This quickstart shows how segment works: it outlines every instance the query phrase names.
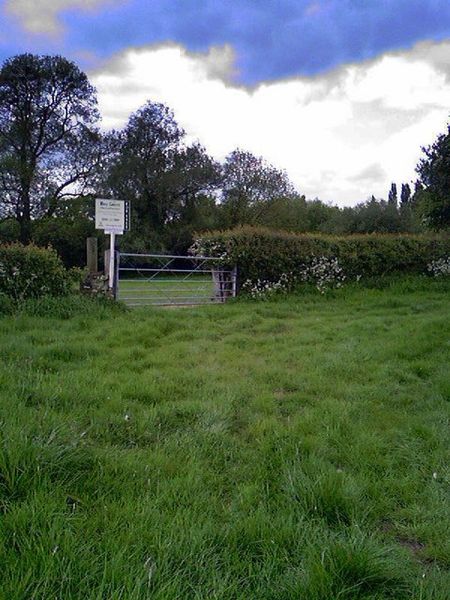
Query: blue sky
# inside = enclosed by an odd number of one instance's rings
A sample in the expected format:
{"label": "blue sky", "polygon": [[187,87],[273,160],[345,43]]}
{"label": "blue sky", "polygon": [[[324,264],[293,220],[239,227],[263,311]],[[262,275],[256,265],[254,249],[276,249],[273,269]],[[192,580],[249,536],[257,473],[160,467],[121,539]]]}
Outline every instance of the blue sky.
{"label": "blue sky", "polygon": [[[26,50],[40,52],[59,51],[89,66],[98,58],[105,58],[127,47],[161,43],[169,41],[179,43],[192,51],[206,50],[211,46],[231,44],[236,52],[236,78],[240,83],[253,84],[266,80],[319,73],[343,63],[362,61],[390,50],[407,49],[420,40],[440,40],[450,37],[450,0],[72,0],[1,0],[2,10],[0,44],[2,58]],[[40,27],[30,26],[32,16],[41,13]]]}
{"label": "blue sky", "polygon": [[198,140],[219,160],[238,146],[265,157],[278,167],[285,168],[301,193],[341,205],[356,204],[373,194],[385,198],[391,183],[412,182],[422,146],[431,143],[439,132],[445,130],[450,110],[450,0],[0,0],[0,59],[23,52],[61,54],[75,61],[88,75],[97,89],[104,128],[123,126],[131,113],[149,99],[169,104],[191,140]]}

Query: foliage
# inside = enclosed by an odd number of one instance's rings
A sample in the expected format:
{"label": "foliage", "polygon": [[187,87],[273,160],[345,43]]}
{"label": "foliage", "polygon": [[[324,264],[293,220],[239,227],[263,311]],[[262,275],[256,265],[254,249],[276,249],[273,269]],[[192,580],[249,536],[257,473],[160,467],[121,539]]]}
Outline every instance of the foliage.
{"label": "foliage", "polygon": [[392,183],[391,186],[388,196],[388,203],[392,205],[397,206],[398,201],[397,192],[397,187],[396,183]]}
{"label": "foliage", "polygon": [[[422,227],[414,211],[410,200],[397,206],[397,204],[373,197],[352,207],[340,207],[325,203],[318,199],[308,200],[303,196],[296,194],[288,196],[267,198],[249,206],[241,212],[238,220],[239,224],[247,224],[267,227],[299,233],[316,232],[341,235],[359,233],[400,233],[421,231]],[[226,205],[218,205],[218,218],[221,228],[226,228],[230,226],[229,209]],[[404,200],[407,196],[407,192],[403,191]]]}
{"label": "foliage", "polygon": [[20,230],[19,225],[15,219],[11,218],[8,218],[0,221],[0,244],[12,243],[18,240],[20,236]]}
{"label": "foliage", "polygon": [[274,282],[259,279],[254,282],[249,279],[243,282],[242,287],[242,291],[247,294],[252,298],[256,300],[265,300],[281,294],[287,293],[291,287],[292,283],[292,278],[287,274],[282,274],[278,280]]}
{"label": "foliage", "polygon": [[21,54],[5,61],[0,72],[0,193],[3,216],[13,216],[19,223],[21,240],[26,243],[31,239],[31,219],[54,214],[59,198],[78,192],[84,192],[94,176],[103,151],[101,136],[95,128],[99,116],[96,106],[95,92],[84,73],[73,63],[60,56],[38,56],[30,54]]}
{"label": "foliage", "polygon": [[340,288],[344,283],[346,276],[336,257],[321,256],[314,257],[300,268],[300,281],[314,284],[318,291],[322,294],[328,289],[333,288]]}
{"label": "foliage", "polygon": [[4,294],[16,302],[31,298],[37,298],[43,296],[57,296],[67,294],[70,280],[56,252],[50,248],[42,248],[32,245],[24,246],[18,243],[0,246],[0,294]]}
{"label": "foliage", "polygon": [[195,201],[199,194],[203,194],[213,187],[218,177],[218,167],[198,143],[188,147],[183,146],[184,131],[178,125],[171,110],[166,105],[148,102],[131,116],[123,131],[115,134],[117,142],[117,151],[114,159],[111,163],[106,185],[109,190],[118,197],[130,200],[137,227],[148,227],[160,232],[167,225],[181,218],[185,212],[195,210]]}
{"label": "foliage", "polygon": [[258,157],[247,151],[236,149],[227,156],[223,168],[222,193],[222,203],[229,226],[252,221],[258,223],[259,212],[265,205],[279,198],[288,197],[295,195],[295,190],[286,173],[276,168],[261,157]]}
{"label": "foliage", "polygon": [[450,385],[448,333],[450,280],[421,277],[406,291],[400,280],[385,290],[345,287],[330,295],[285,296],[276,301],[259,304],[240,302],[200,309],[116,311],[110,306],[75,297],[71,315],[63,314],[70,296],[60,301],[44,299],[29,302],[29,311],[0,319],[0,595],[9,600],[201,600],[445,600],[450,586],[450,563],[448,493],[448,405]]}
{"label": "foliage", "polygon": [[407,182],[406,184],[402,183],[401,190],[401,208],[403,208],[409,205],[411,201],[411,189],[409,184]]}
{"label": "foliage", "polygon": [[250,227],[243,227],[228,231],[207,233],[199,236],[193,250],[200,254],[223,257],[231,265],[236,263],[239,267],[239,276],[241,283],[248,279],[255,282],[259,279],[274,282],[284,273],[301,273],[306,267],[310,273],[321,269],[320,265],[324,260],[337,261],[338,269],[342,269],[342,274],[351,279],[382,276],[393,273],[426,273],[427,264],[436,259],[448,256],[450,248],[450,239],[443,237],[432,237],[405,235],[369,235],[335,236],[290,233]]}
{"label": "foliage", "polygon": [[336,257],[318,256],[308,260],[301,266],[298,272],[282,273],[277,281],[261,280],[254,281],[247,279],[241,286],[242,291],[254,299],[267,299],[282,293],[286,293],[299,287],[299,284],[312,284],[322,295],[329,289],[342,287],[346,277]]}
{"label": "foliage", "polygon": [[419,206],[419,210],[425,223],[429,228],[437,230],[442,229],[446,229],[450,227],[450,125],[446,134],[440,134],[432,145],[422,148],[425,155],[420,161],[416,169],[419,175],[419,182],[423,188],[417,196]]}
{"label": "foliage", "polygon": [[13,314],[15,310],[16,307],[14,302],[11,298],[11,297],[3,293],[0,293],[0,316],[5,315]]}
{"label": "foliage", "polygon": [[[45,217],[33,220],[31,224],[31,239],[35,245],[43,247],[51,246],[55,249],[67,268],[75,266],[84,267],[86,263],[86,238],[90,236],[98,237],[99,244],[99,254],[100,260],[104,249],[105,237],[102,232],[95,229],[94,214],[94,197],[80,197],[69,199],[61,199],[54,214],[50,217]],[[0,223],[0,243],[8,243],[20,240],[20,233],[18,223],[12,219],[8,219]]]}
{"label": "foliage", "polygon": [[85,215],[80,211],[78,215],[72,215],[61,214],[33,222],[32,233],[33,242],[37,245],[44,247],[50,245],[55,249],[66,267],[83,266],[86,264],[86,238],[92,236],[98,237],[100,242],[99,247],[99,256],[101,256],[104,243],[104,236],[102,232],[96,230],[94,221]]}
{"label": "foliage", "polygon": [[439,277],[445,275],[450,275],[450,256],[449,256],[434,260],[426,266],[429,273],[435,277]]}

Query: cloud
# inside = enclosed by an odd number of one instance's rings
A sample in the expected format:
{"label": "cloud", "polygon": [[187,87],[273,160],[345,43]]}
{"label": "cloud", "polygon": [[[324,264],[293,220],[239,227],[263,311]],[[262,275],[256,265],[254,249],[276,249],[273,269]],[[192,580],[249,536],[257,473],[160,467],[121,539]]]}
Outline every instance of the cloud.
{"label": "cloud", "polygon": [[199,139],[213,156],[221,160],[237,146],[263,156],[280,168],[285,168],[300,191],[308,196],[345,205],[362,201],[372,194],[385,197],[392,181],[407,182],[415,177],[414,170],[421,153],[421,146],[431,143],[437,134],[445,129],[450,103],[450,84],[447,71],[450,42],[436,44],[420,44],[410,51],[388,54],[364,63],[344,65],[323,75],[275,81],[251,87],[233,85],[233,49],[229,46],[215,47],[206,52],[191,53],[178,44],[125,50],[89,75],[98,90],[100,107],[106,128],[124,126],[129,115],[148,99],[165,103],[174,109],[176,118],[192,140]]}
{"label": "cloud", "polygon": [[49,33],[53,34],[59,32],[61,28],[61,24],[58,18],[60,12],[66,9],[74,9],[88,10],[106,3],[118,3],[122,0],[6,0],[5,5],[5,11],[10,14],[20,19],[26,29],[33,33]]}
{"label": "cloud", "polygon": [[404,51],[419,41],[444,39],[450,36],[450,2],[446,0],[194,0],[129,0],[115,10],[103,10],[96,15],[71,11],[67,40],[71,47],[81,47],[95,51],[100,56],[107,57],[127,47],[166,43],[170,40],[192,51],[205,52],[211,47],[232,46],[236,52],[239,83],[254,84],[283,77],[314,74],[334,68],[340,64],[366,60],[396,49]]}
{"label": "cloud", "polygon": [[364,168],[364,169],[355,175],[350,176],[348,180],[353,181],[367,185],[368,184],[377,183],[381,179],[385,179],[386,175],[385,171],[379,163],[373,163]]}
{"label": "cloud", "polygon": [[[49,47],[68,56],[75,56],[77,52],[88,51],[104,59],[130,47],[161,44],[171,41],[193,52],[207,52],[210,47],[233,47],[236,53],[235,76],[239,83],[249,84],[301,75],[309,76],[335,68],[340,64],[368,60],[388,51],[410,49],[417,41],[447,39],[450,35],[450,0],[204,0],[0,0],[2,24],[9,36],[10,55],[26,45],[27,50],[49,51]],[[22,28],[17,32],[14,21],[23,24],[27,30],[42,35],[24,36]],[[47,35],[60,32],[63,27],[65,36]],[[444,64],[448,58],[434,56]]]}

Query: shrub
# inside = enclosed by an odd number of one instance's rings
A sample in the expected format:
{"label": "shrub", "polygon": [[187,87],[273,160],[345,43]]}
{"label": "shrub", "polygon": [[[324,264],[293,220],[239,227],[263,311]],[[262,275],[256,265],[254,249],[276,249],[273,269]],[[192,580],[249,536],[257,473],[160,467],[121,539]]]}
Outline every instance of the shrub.
{"label": "shrub", "polygon": [[320,256],[318,257],[313,257],[310,263],[307,263],[301,267],[299,275],[296,276],[296,281],[300,281],[314,284],[318,291],[323,294],[328,288],[341,288],[346,278],[342,268],[339,263],[338,259],[334,257]]}
{"label": "shrub", "polygon": [[265,300],[277,295],[288,292],[291,287],[292,283],[291,279],[288,274],[282,274],[278,281],[272,282],[258,279],[255,283],[249,279],[242,284],[242,290],[250,296],[252,299]]}
{"label": "shrub", "polygon": [[0,244],[11,243],[18,240],[20,235],[20,229],[19,225],[17,221],[11,218],[8,218],[0,221]]}
{"label": "shrub", "polygon": [[0,316],[5,315],[9,315],[13,313],[14,311],[14,306],[12,301],[10,297],[4,294],[0,293]]}
{"label": "shrub", "polygon": [[450,256],[431,261],[427,266],[427,269],[429,273],[435,277],[446,275],[450,275]]}
{"label": "shrub", "polygon": [[99,255],[101,256],[103,249],[104,239],[104,235],[95,230],[95,224],[86,217],[80,216],[73,218],[62,217],[56,218],[50,218],[38,220],[33,223],[32,239],[35,244],[41,247],[51,246],[56,250],[62,261],[65,267],[83,267],[86,262],[86,238],[90,236],[96,236],[99,241]]}
{"label": "shrub", "polygon": [[450,238],[413,235],[371,234],[344,236],[331,236],[316,234],[298,234],[251,227],[240,227],[230,231],[205,233],[197,238],[191,250],[195,254],[219,256],[222,263],[233,265],[237,263],[240,283],[247,281],[278,282],[282,274],[289,274],[300,281],[305,278],[318,287],[322,287],[321,280],[327,285],[338,286],[344,279],[355,280],[362,278],[377,277],[399,273],[426,273],[429,263],[450,255]]}
{"label": "shrub", "polygon": [[67,293],[69,289],[69,278],[56,252],[50,248],[42,248],[32,245],[27,246],[17,243],[0,246],[0,294],[4,294],[15,301],[20,301],[30,298],[36,298],[44,296],[59,296]]}

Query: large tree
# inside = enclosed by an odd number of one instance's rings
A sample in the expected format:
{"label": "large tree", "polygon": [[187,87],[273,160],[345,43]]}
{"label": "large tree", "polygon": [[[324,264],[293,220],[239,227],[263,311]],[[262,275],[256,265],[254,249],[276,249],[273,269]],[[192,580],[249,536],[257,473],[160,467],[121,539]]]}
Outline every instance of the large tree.
{"label": "large tree", "polygon": [[101,137],[95,126],[99,118],[95,93],[85,74],[73,63],[60,56],[38,56],[30,54],[24,54],[5,60],[0,73],[0,208],[3,216],[13,216],[19,223],[21,240],[28,243],[31,233],[31,222],[33,218],[52,215],[62,197],[83,194],[89,189],[102,155]]}
{"label": "large tree", "polygon": [[123,131],[115,133],[117,144],[116,156],[110,166],[107,182],[108,191],[118,197],[132,201],[132,209],[138,223],[143,226],[149,226],[160,231],[169,218],[171,208],[165,184],[165,178],[173,163],[175,156],[185,132],[178,126],[171,110],[163,104],[148,102],[131,116]]}
{"label": "large tree", "polygon": [[165,236],[176,242],[177,232],[188,227],[192,229],[199,217],[197,206],[205,206],[205,197],[213,191],[220,181],[220,166],[210,158],[203,147],[198,144],[188,146],[184,144],[184,131],[177,123],[171,110],[165,105],[149,101],[132,116],[123,130],[114,134],[117,145],[117,150],[114,158],[111,162],[106,183],[106,192],[131,201],[134,220],[137,225],[137,234],[149,243],[155,244],[155,235],[161,241]]}
{"label": "large tree", "polygon": [[295,196],[296,192],[285,171],[279,170],[261,157],[256,156],[247,151],[236,149],[227,156],[223,169],[223,204],[229,215],[229,224],[234,225],[250,220],[257,223],[260,212],[259,208],[263,209],[267,203],[283,198]]}
{"label": "large tree", "polygon": [[450,225],[450,125],[446,134],[440,134],[432,145],[422,148],[425,155],[420,161],[416,169],[419,175],[414,198],[425,224],[433,229],[447,229]]}

